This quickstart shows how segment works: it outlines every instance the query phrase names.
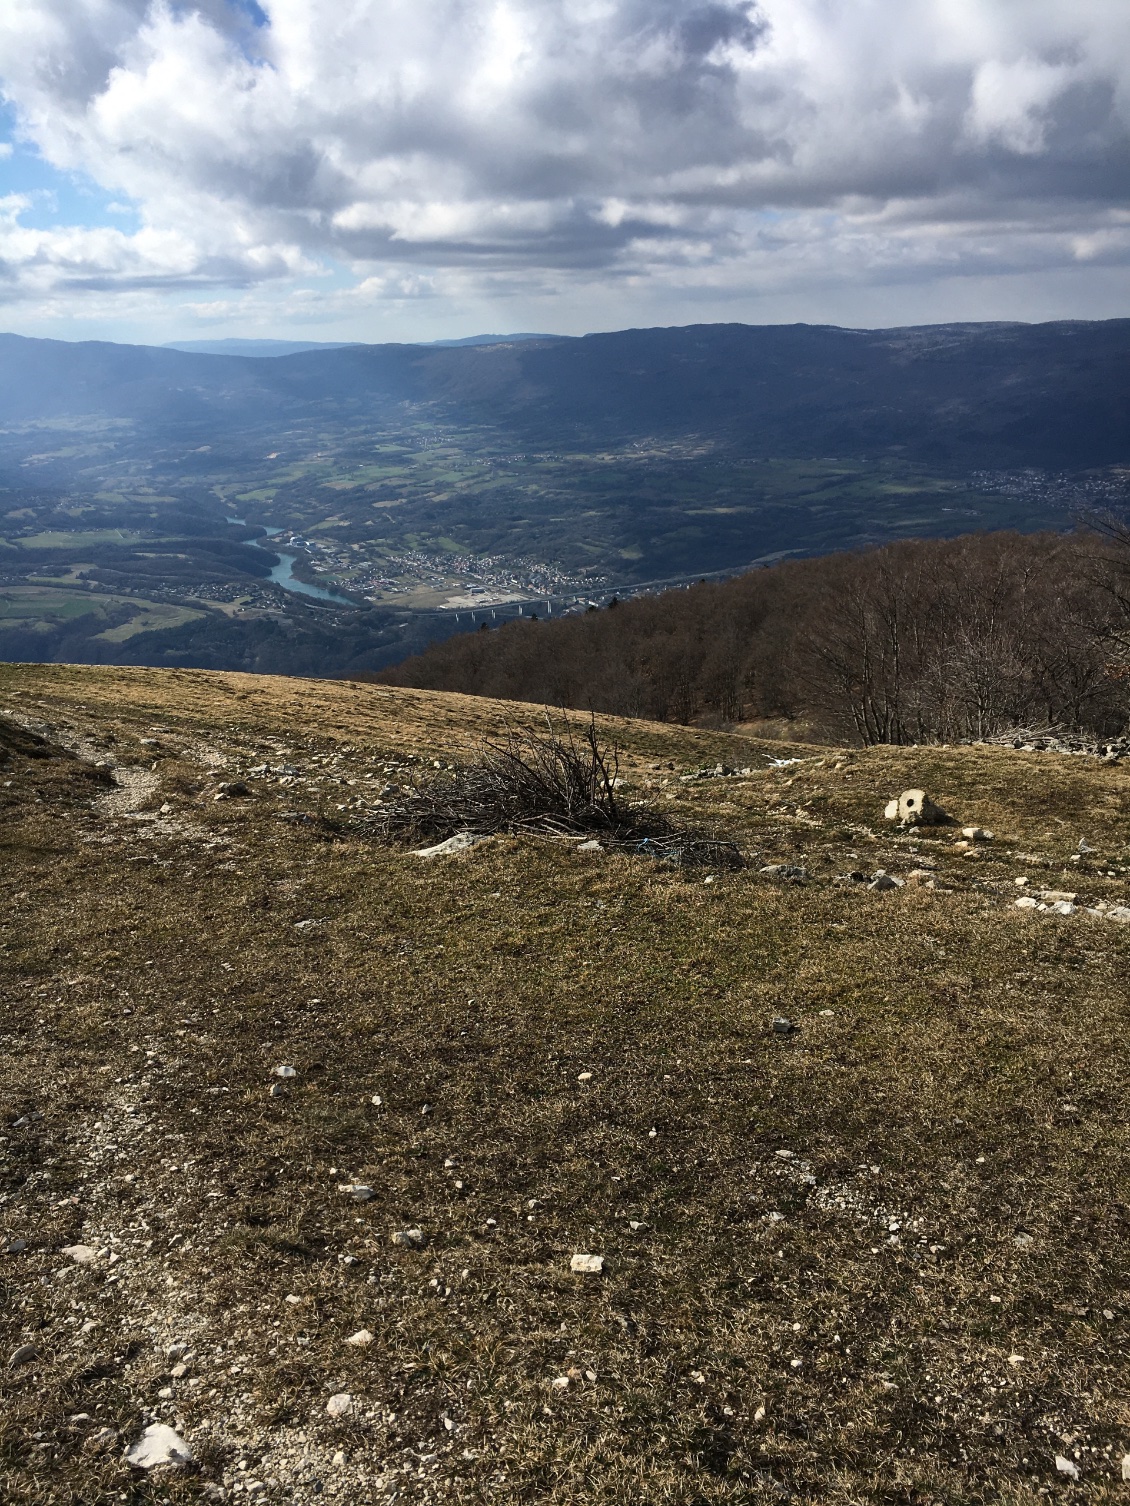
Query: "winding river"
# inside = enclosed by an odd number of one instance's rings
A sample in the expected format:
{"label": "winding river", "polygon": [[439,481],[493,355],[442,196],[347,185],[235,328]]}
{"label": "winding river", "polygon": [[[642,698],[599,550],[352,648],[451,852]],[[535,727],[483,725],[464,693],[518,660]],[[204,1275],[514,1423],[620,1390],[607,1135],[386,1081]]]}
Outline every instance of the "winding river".
{"label": "winding river", "polygon": [[[301,580],[294,575],[294,565],[298,556],[251,538],[246,543],[278,557],[280,562],[271,569],[269,579],[287,590],[311,598],[356,609],[358,604],[346,597],[330,590]],[[269,539],[279,534],[282,530],[261,525]],[[257,526],[247,524],[246,520],[228,516],[227,522],[241,526]]]}

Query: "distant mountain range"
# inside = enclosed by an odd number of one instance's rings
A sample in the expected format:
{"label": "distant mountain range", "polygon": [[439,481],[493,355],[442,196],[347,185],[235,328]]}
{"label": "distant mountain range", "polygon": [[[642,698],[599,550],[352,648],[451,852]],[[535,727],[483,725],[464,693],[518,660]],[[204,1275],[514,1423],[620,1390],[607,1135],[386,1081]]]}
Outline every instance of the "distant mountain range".
{"label": "distant mountain range", "polygon": [[951,469],[984,466],[1085,467],[1130,462],[1130,320],[1041,324],[961,324],[885,330],[852,330],[820,326],[709,325],[459,346],[349,345],[263,359],[94,342],[71,343],[0,335],[0,423],[72,416],[130,419],[140,440],[148,431],[188,442],[201,431],[227,437],[319,413],[353,425],[378,423],[406,402],[428,411],[438,422],[487,425],[508,445],[573,449],[677,439],[704,442],[734,455],[856,456],[888,453]]}
{"label": "distant mountain range", "polygon": [[556,618],[625,595],[734,574],[784,558],[991,530],[1062,530],[1087,511],[1130,508],[1130,319],[1097,323],[955,325],[864,331],[818,326],[713,325],[589,335],[478,337],[472,343],[321,346],[224,342],[221,352],[0,336],[0,659],[182,664],[320,674],[379,668],[450,634],[532,612]]}
{"label": "distant mountain range", "polygon": [[[199,354],[232,355],[256,358],[271,358],[308,352],[341,349],[358,342],[309,342],[272,339],[252,339],[226,338],[217,340],[166,342],[161,348]],[[525,333],[506,335],[484,334],[456,339],[446,339],[427,342],[413,342],[424,347],[443,347],[448,348],[496,344],[517,341],[556,338],[549,335]]]}

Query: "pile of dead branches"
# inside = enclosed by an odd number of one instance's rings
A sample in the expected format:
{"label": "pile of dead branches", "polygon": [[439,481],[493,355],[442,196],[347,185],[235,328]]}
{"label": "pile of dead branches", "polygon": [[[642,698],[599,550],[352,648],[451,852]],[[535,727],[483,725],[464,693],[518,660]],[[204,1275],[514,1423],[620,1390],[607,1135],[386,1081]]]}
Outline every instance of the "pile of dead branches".
{"label": "pile of dead branches", "polygon": [[[387,798],[372,822],[378,835],[390,840],[436,842],[461,833],[479,836],[528,833],[599,838],[604,846],[648,851],[676,862],[697,861],[687,856],[697,840],[677,831],[664,815],[639,805],[626,806],[619,796],[618,750],[600,746],[594,719],[581,728],[566,720],[556,726],[547,714],[545,733],[510,730],[503,741],[485,743],[477,761],[418,779]],[[711,862],[704,849],[731,845],[699,842],[705,853],[699,861]]]}

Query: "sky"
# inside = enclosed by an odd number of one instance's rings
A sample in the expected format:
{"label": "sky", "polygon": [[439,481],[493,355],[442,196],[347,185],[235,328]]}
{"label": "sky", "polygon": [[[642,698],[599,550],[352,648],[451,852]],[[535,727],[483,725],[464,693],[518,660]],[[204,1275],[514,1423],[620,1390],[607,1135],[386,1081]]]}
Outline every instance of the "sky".
{"label": "sky", "polygon": [[4,0],[0,10],[0,329],[55,338],[160,341],[236,337],[343,340],[421,340],[534,330],[560,333],[715,321],[831,323],[872,327],[957,320],[1097,318],[1130,316],[1130,0],[450,0]]}

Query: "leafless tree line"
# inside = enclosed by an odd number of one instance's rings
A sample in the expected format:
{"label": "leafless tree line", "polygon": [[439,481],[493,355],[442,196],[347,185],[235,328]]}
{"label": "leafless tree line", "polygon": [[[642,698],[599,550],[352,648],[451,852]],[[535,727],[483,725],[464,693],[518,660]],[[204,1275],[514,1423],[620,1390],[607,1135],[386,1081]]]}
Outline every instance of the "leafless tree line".
{"label": "leafless tree line", "polygon": [[989,533],[948,540],[906,541],[867,551],[785,563],[720,584],[705,583],[551,623],[528,622],[448,640],[376,677],[383,681],[684,723],[801,719],[828,738],[859,743],[951,742],[989,737],[1015,726],[1053,726],[1100,737],[1125,732],[1130,714],[1130,529],[1111,519],[1070,535]]}

